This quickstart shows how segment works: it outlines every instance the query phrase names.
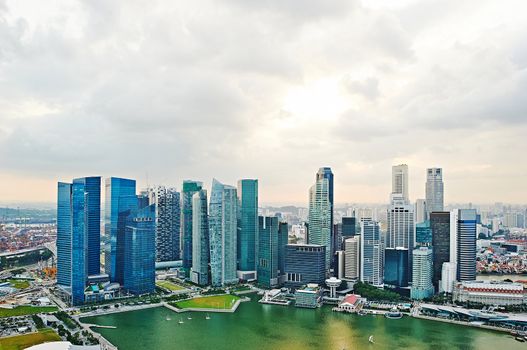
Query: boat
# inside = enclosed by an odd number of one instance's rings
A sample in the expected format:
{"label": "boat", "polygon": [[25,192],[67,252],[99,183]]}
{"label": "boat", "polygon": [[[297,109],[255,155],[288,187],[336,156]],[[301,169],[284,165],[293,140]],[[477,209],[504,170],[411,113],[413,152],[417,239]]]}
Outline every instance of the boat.
{"label": "boat", "polygon": [[192,320],[192,317],[188,316],[190,317],[187,317],[188,320]]}
{"label": "boat", "polygon": [[357,314],[360,316],[364,316],[368,314],[363,310],[359,311]]}
{"label": "boat", "polygon": [[211,319],[210,318],[209,314],[207,314],[206,317],[207,320]]}
{"label": "boat", "polygon": [[179,322],[177,323],[182,324],[184,323],[182,319],[181,318]]}
{"label": "boat", "polygon": [[166,321],[170,321],[172,319],[168,316],[166,316]]}
{"label": "boat", "polygon": [[515,339],[516,340],[520,342],[525,342],[525,341],[524,337],[518,336],[516,336]]}
{"label": "boat", "polygon": [[392,319],[399,319],[403,317],[403,315],[398,309],[394,307],[388,312],[386,312],[384,316],[387,318]]}
{"label": "boat", "polygon": [[373,344],[374,342],[373,335],[370,335],[368,339],[369,342]]}

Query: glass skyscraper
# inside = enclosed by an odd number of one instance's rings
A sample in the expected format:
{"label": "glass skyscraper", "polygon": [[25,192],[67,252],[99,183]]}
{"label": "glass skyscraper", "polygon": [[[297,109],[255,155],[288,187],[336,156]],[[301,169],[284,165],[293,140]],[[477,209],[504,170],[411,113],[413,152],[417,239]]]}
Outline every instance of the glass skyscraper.
{"label": "glass skyscraper", "polygon": [[278,243],[278,255],[279,285],[283,284],[285,277],[285,262],[286,246],[288,243],[288,222],[279,222]]}
{"label": "glass skyscraper", "polygon": [[194,194],[202,189],[204,183],[197,181],[185,180],[183,183],[181,195],[181,240],[183,267],[188,269],[192,267],[193,261],[193,198]]}
{"label": "glass skyscraper", "polygon": [[192,265],[190,275],[191,281],[202,286],[209,284],[210,243],[209,236],[209,225],[207,203],[207,191],[202,189],[195,193],[192,198],[192,243],[193,241],[192,248]]}
{"label": "glass skyscraper", "polygon": [[88,254],[87,259],[87,271],[88,275],[95,275],[100,274],[101,270],[100,261],[100,242],[101,230],[100,225],[101,219],[100,217],[101,209],[100,205],[101,201],[100,191],[101,187],[101,177],[84,177],[84,178],[73,179],[73,185],[78,184],[82,184],[86,195],[85,202],[84,202],[86,214],[85,222],[87,237]]}
{"label": "glass skyscraper", "polygon": [[408,249],[400,247],[396,248],[390,248],[386,247],[384,253],[385,253],[384,264],[384,284],[392,287],[399,288],[408,286],[409,278]]}
{"label": "glass skyscraper", "polygon": [[136,195],[136,180],[112,177],[105,180],[105,234],[107,241],[105,248],[105,272],[109,275],[111,282],[117,282],[123,285],[124,261],[124,237],[127,217],[137,208],[138,203],[138,199]]}
{"label": "glass skyscraper", "polygon": [[257,267],[257,280],[259,285],[265,288],[271,288],[278,285],[278,276],[277,272],[278,268],[278,241],[279,221],[277,217],[266,217],[258,216],[259,228],[259,247]]}
{"label": "glass skyscraper", "polygon": [[431,248],[427,247],[421,247],[414,250],[413,255],[413,275],[411,291],[411,299],[422,299],[430,297],[434,294],[434,287],[432,283],[433,266],[433,254]]}
{"label": "glass skyscraper", "polygon": [[57,220],[57,282],[71,297],[71,305],[80,305],[84,303],[84,292],[89,275],[100,275],[100,177],[87,177],[73,180],[73,184],[63,183],[58,183]]}
{"label": "glass skyscraper", "polygon": [[428,215],[433,212],[438,212],[444,210],[444,185],[442,177],[442,168],[427,168],[426,194],[426,211]]}
{"label": "glass skyscraper", "polygon": [[378,222],[367,220],[363,220],[361,223],[361,240],[360,244],[361,254],[361,260],[360,281],[371,284],[375,286],[383,286],[384,258],[384,248]]}
{"label": "glass skyscraper", "polygon": [[258,241],[258,180],[254,179],[243,179],[238,181],[239,210],[238,225],[238,262],[239,264],[238,269],[241,271],[255,271],[257,266]]}
{"label": "glass skyscraper", "polygon": [[316,179],[316,183],[310,188],[309,195],[308,243],[311,244],[326,246],[326,269],[328,272],[331,264],[332,251],[333,247],[332,238],[333,222],[332,224],[333,212],[333,204],[332,202],[333,190],[332,186],[333,182],[333,177],[329,168],[321,168],[317,174]]}
{"label": "glass skyscraper", "polygon": [[443,263],[451,261],[450,250],[450,212],[432,212],[430,215],[430,226],[432,231],[433,263],[433,276],[432,280],[435,288],[439,291],[439,282],[441,279]]}
{"label": "glass skyscraper", "polygon": [[428,221],[421,222],[416,224],[416,244],[421,245],[431,245],[432,243],[432,230],[430,225],[430,221],[426,220]]}
{"label": "glass skyscraper", "polygon": [[130,213],[126,221],[124,237],[124,250],[123,285],[124,289],[133,294],[140,295],[140,294],[151,293],[155,291],[155,205],[150,205]]}
{"label": "glass skyscraper", "polygon": [[180,194],[173,188],[167,188],[161,186],[150,190],[150,199],[149,203],[155,204],[156,208],[156,261],[161,262],[181,260],[180,247],[180,219],[181,215],[180,208]]}
{"label": "glass skyscraper", "polygon": [[472,281],[476,280],[476,219],[476,209],[461,209],[458,211],[457,232],[457,281]]}
{"label": "glass skyscraper", "polygon": [[211,281],[213,286],[221,286],[225,284],[232,284],[238,281],[236,272],[237,264],[237,216],[238,212],[237,203],[237,191],[234,187],[222,184],[213,178],[209,208],[210,255],[211,263]]}

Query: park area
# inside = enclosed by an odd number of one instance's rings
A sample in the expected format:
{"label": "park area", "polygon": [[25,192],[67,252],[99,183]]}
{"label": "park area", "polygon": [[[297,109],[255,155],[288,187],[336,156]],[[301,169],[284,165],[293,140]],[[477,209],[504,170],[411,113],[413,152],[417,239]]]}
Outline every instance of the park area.
{"label": "park area", "polygon": [[21,280],[11,279],[8,281],[13,288],[20,289],[25,289],[29,287],[30,285],[29,281],[25,280]]}
{"label": "park area", "polygon": [[156,284],[159,287],[166,289],[170,291],[178,291],[187,289],[169,281],[163,280],[165,281],[157,281]]}
{"label": "park area", "polygon": [[227,294],[223,295],[211,296],[197,298],[171,303],[171,305],[175,306],[180,309],[191,308],[214,309],[231,309],[234,305],[236,301],[240,299],[238,296]]}
{"label": "park area", "polygon": [[[12,308],[0,308],[0,318],[5,317],[10,317],[28,315],[43,313],[55,312],[59,309],[54,306],[45,307],[31,306],[19,306]],[[0,350],[4,350],[1,347]]]}
{"label": "park area", "polygon": [[56,341],[61,341],[61,338],[51,329],[43,329],[35,333],[32,333],[23,335],[13,336],[4,338],[0,338],[0,350],[18,350],[25,349],[31,346],[47,342]]}

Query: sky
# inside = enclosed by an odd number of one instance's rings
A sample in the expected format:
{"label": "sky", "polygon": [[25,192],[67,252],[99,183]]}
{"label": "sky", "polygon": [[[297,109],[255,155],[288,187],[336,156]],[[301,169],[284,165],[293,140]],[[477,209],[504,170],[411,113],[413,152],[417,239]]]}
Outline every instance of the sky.
{"label": "sky", "polygon": [[261,203],[305,204],[318,167],[331,166],[335,175],[335,202],[388,202],[392,165],[403,163],[410,165],[410,199],[423,198],[426,167],[443,167],[446,202],[527,203],[527,25],[525,0],[360,0],[209,0],[179,1],[33,0],[0,0],[0,202],[55,202],[57,182],[88,175],[115,176],[137,179],[139,187],[162,184],[180,188],[184,179],[202,180],[209,188],[213,177],[233,186],[239,178],[259,178]]}

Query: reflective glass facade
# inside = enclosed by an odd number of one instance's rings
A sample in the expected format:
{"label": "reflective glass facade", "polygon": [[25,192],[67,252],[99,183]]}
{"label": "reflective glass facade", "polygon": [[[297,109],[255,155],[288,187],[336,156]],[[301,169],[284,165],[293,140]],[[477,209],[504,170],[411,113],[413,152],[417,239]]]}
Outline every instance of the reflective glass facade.
{"label": "reflective glass facade", "polygon": [[326,270],[325,260],[326,254],[326,246],[306,244],[288,244],[285,249],[285,271],[286,275],[285,286],[289,288],[296,289],[309,283],[316,283],[321,285],[325,282]]}
{"label": "reflective glass facade", "polygon": [[112,177],[105,180],[105,234],[107,241],[105,245],[105,272],[109,275],[112,282],[117,282],[123,285],[124,261],[124,237],[127,218],[133,210],[137,209],[138,199],[136,196],[136,181],[134,180]]}
{"label": "reflective glass facade", "polygon": [[239,207],[238,230],[238,260],[239,264],[238,269],[242,271],[256,271],[258,248],[258,180],[250,179],[243,179],[238,182]]}
{"label": "reflective glass facade", "polygon": [[257,280],[259,285],[265,288],[270,288],[276,286],[278,283],[278,247],[279,221],[277,217],[263,217],[258,217],[259,227],[259,247],[257,269]]}
{"label": "reflective glass facade", "polygon": [[58,185],[57,212],[57,239],[56,243],[57,247],[57,284],[64,286],[71,287],[71,260],[72,226],[72,185],[68,183],[63,183],[59,182]]}
{"label": "reflective glass facade", "polygon": [[439,290],[439,282],[441,279],[442,269],[443,263],[450,262],[450,212],[432,212],[430,215],[430,224],[432,232],[433,260],[433,283],[436,290]]}
{"label": "reflective glass facade", "polygon": [[432,230],[430,225],[430,221],[423,221],[425,222],[417,223],[416,226],[416,244],[419,245],[431,245],[432,243]]}
{"label": "reflective glass facade", "polygon": [[472,281],[476,280],[476,209],[460,209],[458,214],[457,229],[457,280],[461,282],[466,281]]}
{"label": "reflective glass facade", "polygon": [[192,215],[193,219],[192,224],[193,243],[192,247],[193,251],[192,256],[192,267],[190,275],[192,282],[203,286],[209,284],[210,243],[209,234],[209,227],[207,203],[207,190],[200,190],[193,195],[192,202],[192,207],[193,211]]}
{"label": "reflective glass facade", "polygon": [[384,284],[393,287],[407,287],[408,285],[409,266],[408,265],[408,249],[404,248],[385,248],[384,277]]}
{"label": "reflective glass facade", "polygon": [[181,240],[183,267],[186,268],[191,268],[193,263],[193,199],[194,194],[202,189],[203,183],[197,181],[185,180],[183,183],[181,195]]}
{"label": "reflective glass facade", "polygon": [[135,211],[127,217],[124,238],[124,251],[123,286],[125,290],[136,295],[155,292],[155,205],[151,205]]}

